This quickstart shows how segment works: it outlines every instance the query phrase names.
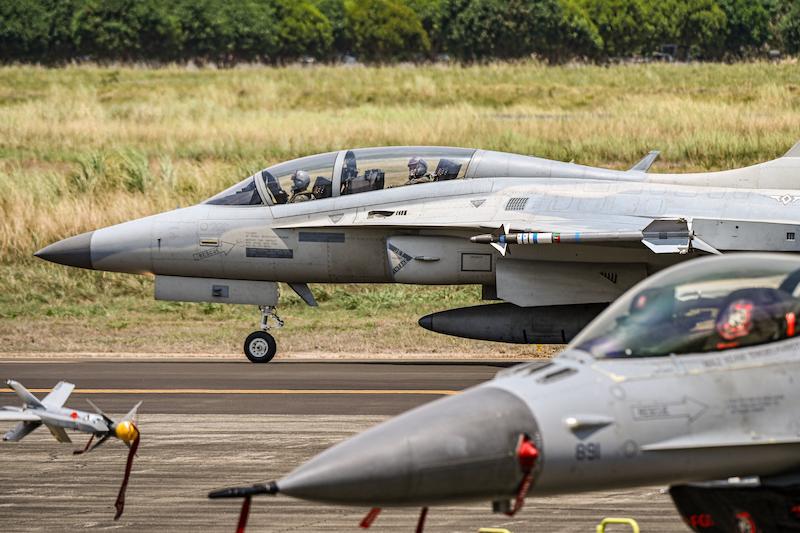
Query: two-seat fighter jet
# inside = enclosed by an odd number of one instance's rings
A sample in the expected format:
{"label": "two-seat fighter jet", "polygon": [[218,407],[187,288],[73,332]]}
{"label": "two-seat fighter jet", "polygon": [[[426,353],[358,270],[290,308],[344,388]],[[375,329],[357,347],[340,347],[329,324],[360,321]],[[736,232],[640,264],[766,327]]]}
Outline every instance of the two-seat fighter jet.
{"label": "two-seat fighter jet", "polygon": [[[81,454],[94,450],[113,436],[124,442],[129,449],[125,472],[115,505],[116,509],[114,520],[118,520],[124,511],[125,495],[132,466],[132,462],[140,441],[140,434],[135,422],[136,415],[141,402],[137,403],[119,422],[113,420],[88,399],[89,404],[94,408],[95,414],[63,406],[75,387],[73,383],[59,382],[46,397],[40,400],[18,382],[9,379],[7,384],[23,402],[23,407],[7,406],[0,408],[0,421],[19,421],[18,425],[3,436],[3,441],[18,442],[43,424],[60,443],[72,443],[65,429],[91,434],[90,438],[83,450],[77,450],[72,453]],[[100,440],[90,447],[95,436]]]}
{"label": "two-seat fighter jet", "polygon": [[525,343],[566,343],[606,306],[641,279],[672,264],[697,255],[730,251],[800,251],[800,142],[783,157],[753,166],[720,172],[685,174],[648,174],[656,151],[625,172],[493,151],[442,147],[396,147],[349,149],[309,156],[266,168],[203,203],[74,236],[39,250],[36,255],[51,262],[98,270],[155,275],[156,299],[259,305],[262,313],[261,329],[248,336],[243,351],[252,362],[268,362],[278,349],[269,329],[282,324],[276,313],[279,282],[286,282],[308,305],[317,305],[308,283],[474,284],[483,286],[483,298],[504,302],[450,310],[423,317],[419,325],[433,331],[478,339]]}
{"label": "two-seat fighter jet", "polygon": [[282,494],[326,503],[372,507],[364,525],[376,518],[380,507],[421,506],[420,531],[428,506],[459,501],[491,501],[493,511],[514,514],[528,497],[666,483],[687,525],[699,532],[800,532],[800,310],[800,258],[777,254],[738,254],[687,262],[652,276],[629,291],[609,307],[550,362],[522,364],[502,371],[491,381],[412,410],[330,448],[276,482],[214,492],[209,497],[245,497],[246,507],[252,494]]}

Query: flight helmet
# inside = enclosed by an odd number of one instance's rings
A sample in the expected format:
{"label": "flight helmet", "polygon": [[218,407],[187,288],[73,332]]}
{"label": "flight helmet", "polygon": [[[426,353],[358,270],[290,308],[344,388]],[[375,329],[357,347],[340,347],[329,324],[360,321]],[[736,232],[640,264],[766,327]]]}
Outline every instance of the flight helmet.
{"label": "flight helmet", "polygon": [[409,175],[409,179],[419,178],[424,176],[427,172],[428,168],[427,162],[423,159],[419,157],[415,156],[410,159],[408,163]]}
{"label": "flight helmet", "polygon": [[308,187],[310,183],[310,176],[307,171],[298,170],[293,173],[291,177],[292,183],[292,193],[296,194],[305,191]]}

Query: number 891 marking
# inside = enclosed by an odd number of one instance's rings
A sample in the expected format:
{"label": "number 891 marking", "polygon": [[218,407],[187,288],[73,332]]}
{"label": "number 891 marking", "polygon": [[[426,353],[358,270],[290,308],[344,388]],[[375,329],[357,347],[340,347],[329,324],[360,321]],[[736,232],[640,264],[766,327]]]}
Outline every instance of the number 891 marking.
{"label": "number 891 marking", "polygon": [[590,461],[599,460],[601,457],[601,448],[599,443],[580,443],[576,445],[575,454],[575,459],[579,461]]}

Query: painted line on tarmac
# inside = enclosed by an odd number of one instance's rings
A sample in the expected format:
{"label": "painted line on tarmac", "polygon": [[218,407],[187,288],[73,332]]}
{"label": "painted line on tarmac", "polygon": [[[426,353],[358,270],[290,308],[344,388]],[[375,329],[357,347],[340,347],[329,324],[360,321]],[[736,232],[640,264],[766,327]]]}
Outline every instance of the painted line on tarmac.
{"label": "painted line on tarmac", "polygon": [[[205,395],[435,395],[439,396],[456,394],[460,391],[447,390],[399,389],[75,389],[72,394],[130,394],[143,395],[152,394],[169,395],[182,394]],[[49,393],[52,389],[47,388],[27,389],[34,393]],[[12,390],[1,390],[0,394],[16,394]]]}

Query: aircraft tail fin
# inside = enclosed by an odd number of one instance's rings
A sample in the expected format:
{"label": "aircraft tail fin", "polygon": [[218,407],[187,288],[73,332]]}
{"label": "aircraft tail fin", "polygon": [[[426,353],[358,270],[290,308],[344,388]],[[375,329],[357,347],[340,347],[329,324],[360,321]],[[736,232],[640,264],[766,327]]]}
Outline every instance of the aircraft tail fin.
{"label": "aircraft tail fin", "polygon": [[16,442],[21,440],[26,436],[39,427],[42,423],[38,421],[23,421],[9,431],[3,436],[3,440],[6,441]]}
{"label": "aircraft tail fin", "polygon": [[75,388],[74,384],[62,381],[57,384],[47,396],[41,400],[41,403],[50,408],[55,408],[63,406],[66,401]]}
{"label": "aircraft tail fin", "polygon": [[660,151],[656,150],[651,151],[643,158],[633,166],[630,170],[633,171],[647,172],[654,162],[660,155]]}
{"label": "aircraft tail fin", "polygon": [[798,141],[790,150],[785,153],[782,157],[800,157],[800,141]]}
{"label": "aircraft tail fin", "polygon": [[744,189],[778,190],[782,194],[787,190],[800,190],[800,142],[798,142],[780,157],[750,166],[719,171],[677,174],[646,174],[646,178],[649,182],[710,187],[720,187]]}
{"label": "aircraft tail fin", "polygon": [[38,407],[43,408],[45,407],[39,399],[32,394],[21,384],[13,380],[8,380],[6,383],[10,388],[14,390],[18,397],[27,405],[33,407]]}

